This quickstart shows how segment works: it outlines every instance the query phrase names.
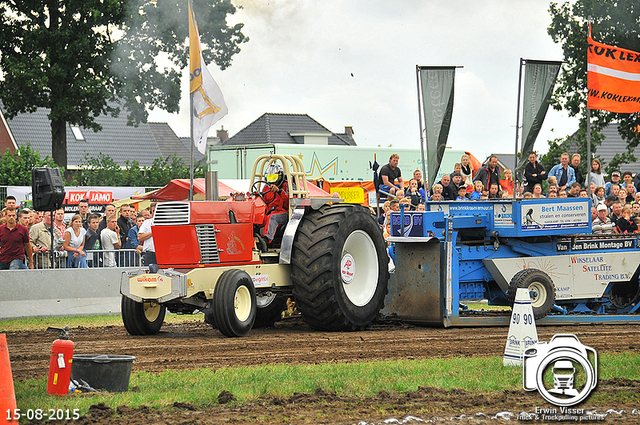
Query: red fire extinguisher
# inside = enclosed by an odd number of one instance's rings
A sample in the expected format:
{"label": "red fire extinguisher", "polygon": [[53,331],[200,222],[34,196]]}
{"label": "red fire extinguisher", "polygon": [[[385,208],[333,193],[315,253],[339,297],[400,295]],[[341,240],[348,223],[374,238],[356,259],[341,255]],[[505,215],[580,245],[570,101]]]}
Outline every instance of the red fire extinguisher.
{"label": "red fire extinguisher", "polygon": [[49,373],[47,388],[47,393],[50,394],[64,395],[68,394],[73,356],[74,348],[74,343],[69,338],[69,328],[67,325],[64,329],[50,327],[46,330],[53,330],[61,332],[59,338],[54,341],[52,346]]}

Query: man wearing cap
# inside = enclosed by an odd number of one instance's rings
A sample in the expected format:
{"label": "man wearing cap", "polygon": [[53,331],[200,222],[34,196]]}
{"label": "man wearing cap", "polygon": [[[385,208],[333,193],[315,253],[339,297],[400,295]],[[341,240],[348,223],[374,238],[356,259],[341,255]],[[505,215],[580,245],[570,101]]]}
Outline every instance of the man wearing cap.
{"label": "man wearing cap", "polygon": [[610,219],[607,215],[607,207],[603,204],[599,204],[597,207],[597,216],[592,224],[592,230],[594,234],[614,234],[615,223],[612,223]]}
{"label": "man wearing cap", "polygon": [[455,196],[457,196],[460,185],[464,185],[462,174],[458,172],[454,172],[450,174],[451,179],[451,183],[450,183],[452,191],[453,192]]}
{"label": "man wearing cap", "polygon": [[609,196],[611,193],[611,187],[614,183],[619,185],[621,184],[620,180],[620,176],[621,176],[619,171],[614,171],[611,175],[611,181],[606,183],[605,186],[605,196]]}
{"label": "man wearing cap", "polygon": [[569,166],[569,156],[566,152],[561,155],[560,159],[561,163],[556,165],[549,171],[548,176],[555,176],[557,180],[558,184],[558,191],[568,190],[572,184],[576,182],[576,178],[575,173],[573,168]]}

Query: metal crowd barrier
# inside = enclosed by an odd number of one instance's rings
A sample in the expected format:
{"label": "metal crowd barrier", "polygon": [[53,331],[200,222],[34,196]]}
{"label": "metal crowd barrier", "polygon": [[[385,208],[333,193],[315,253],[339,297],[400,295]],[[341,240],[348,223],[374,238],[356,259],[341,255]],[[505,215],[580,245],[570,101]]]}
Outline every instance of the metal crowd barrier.
{"label": "metal crowd barrier", "polygon": [[[135,249],[122,249],[118,250],[92,250],[86,251],[87,265],[90,268],[104,268],[104,261],[106,256],[113,254],[116,263],[116,267],[138,267],[142,266],[141,254],[136,252]],[[47,252],[33,253],[34,264],[34,268],[39,269],[51,269],[51,252]],[[59,251],[54,251],[53,269],[67,269],[67,252]]]}

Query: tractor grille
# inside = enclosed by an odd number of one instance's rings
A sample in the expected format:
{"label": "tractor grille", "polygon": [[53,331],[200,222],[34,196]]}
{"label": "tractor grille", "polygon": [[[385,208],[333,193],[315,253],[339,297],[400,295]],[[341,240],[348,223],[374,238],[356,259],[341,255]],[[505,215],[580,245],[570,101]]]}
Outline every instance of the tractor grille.
{"label": "tractor grille", "polygon": [[153,225],[184,225],[190,223],[190,203],[186,202],[165,202],[157,205],[153,219]]}
{"label": "tractor grille", "polygon": [[211,264],[220,262],[218,248],[216,238],[216,232],[213,224],[205,224],[203,225],[196,225],[196,231],[198,239],[202,264]]}

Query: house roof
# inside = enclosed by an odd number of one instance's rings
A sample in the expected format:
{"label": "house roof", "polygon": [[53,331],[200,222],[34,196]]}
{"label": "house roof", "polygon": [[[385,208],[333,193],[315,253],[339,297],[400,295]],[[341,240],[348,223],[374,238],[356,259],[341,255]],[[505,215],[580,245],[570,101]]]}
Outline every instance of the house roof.
{"label": "house roof", "polygon": [[[81,139],[76,138],[71,126],[67,125],[66,133],[67,137],[67,160],[69,168],[75,168],[84,162],[85,156],[94,157],[99,153],[107,155],[119,165],[124,166],[126,161],[137,160],[141,166],[151,166],[156,158],[160,157],[165,158],[174,154],[182,158],[188,165],[190,156],[189,151],[166,123],[142,123],[137,127],[127,125],[126,114],[121,113],[119,117],[101,115],[95,118],[96,122],[102,126],[102,130],[98,132],[88,129],[80,128]],[[42,157],[51,156],[52,141],[50,121],[48,117],[49,109],[39,107],[36,112],[19,114],[12,119],[4,119],[4,109],[0,103],[0,112],[10,134],[19,148],[30,144],[33,149],[40,152]],[[0,127],[4,127],[1,120]]]}
{"label": "house roof", "polygon": [[295,144],[301,142],[295,136],[303,133],[308,134],[328,134],[328,145],[348,145],[355,146],[356,144],[352,136],[348,134],[338,134],[331,131],[306,114],[289,114],[265,113],[246,127],[225,141],[220,144],[225,146],[232,145],[261,144],[271,144],[275,143],[282,144]]}
{"label": "house roof", "polygon": [[[616,153],[620,153],[627,152],[627,143],[622,138],[618,132],[618,124],[610,124],[602,130],[604,137],[601,145],[597,147],[595,154],[603,163],[603,167],[612,160]],[[639,159],[635,162],[621,165],[621,170],[622,172],[630,170],[635,172],[640,169],[640,149],[636,148],[632,153]]]}
{"label": "house roof", "polygon": [[[605,127],[602,131],[604,138],[600,146],[599,145],[594,153],[592,148],[592,154],[599,158],[602,163],[603,172],[606,165],[610,163],[614,156],[618,153],[622,153],[627,152],[627,145],[618,132],[618,125],[614,122]],[[640,167],[640,149],[636,148],[631,152],[639,159],[635,162],[626,164],[622,164],[619,171],[632,171],[635,173]],[[567,150],[570,154],[577,151],[577,146],[574,140],[577,132],[569,136],[569,146]],[[586,166],[590,170],[590,163]]]}

